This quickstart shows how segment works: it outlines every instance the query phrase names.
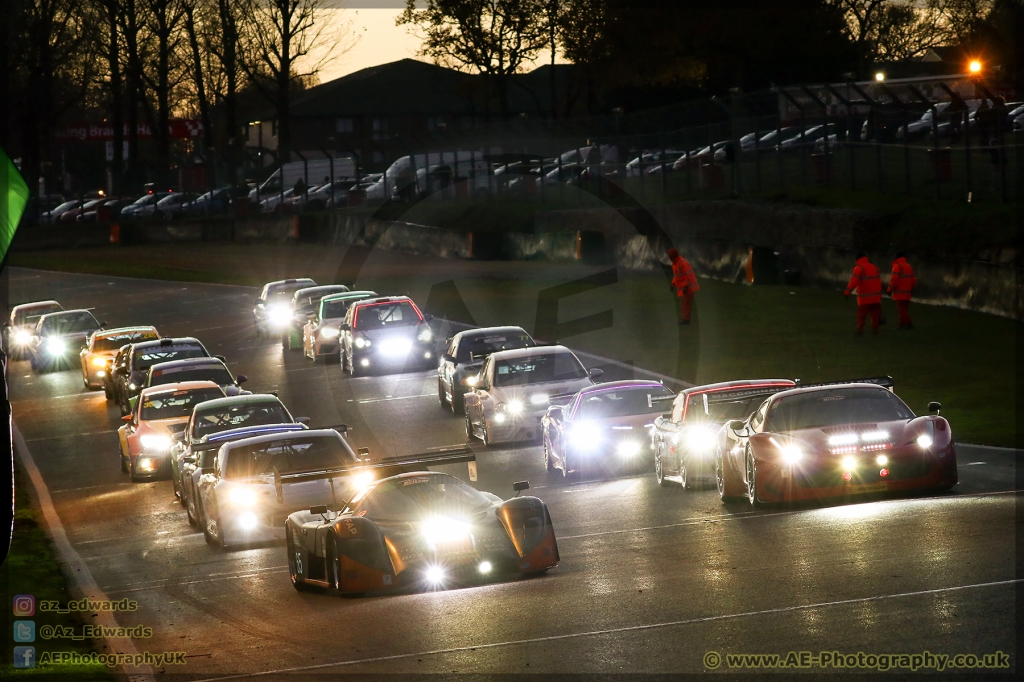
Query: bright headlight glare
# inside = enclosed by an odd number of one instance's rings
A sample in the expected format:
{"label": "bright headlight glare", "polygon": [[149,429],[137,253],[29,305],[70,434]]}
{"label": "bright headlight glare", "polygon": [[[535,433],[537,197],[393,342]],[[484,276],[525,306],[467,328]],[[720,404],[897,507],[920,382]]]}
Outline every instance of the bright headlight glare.
{"label": "bright headlight glare", "polygon": [[129,389],[131,390],[135,390],[137,387],[135,383],[134,382],[130,382],[128,385]]}
{"label": "bright headlight glare", "polygon": [[408,339],[398,338],[391,338],[380,342],[380,350],[382,354],[390,356],[398,356],[407,355],[411,348],[412,344]]}
{"label": "bright headlight glare", "polygon": [[140,437],[141,444],[144,449],[161,451],[168,450],[171,446],[171,439],[165,435],[153,434],[147,434]]}
{"label": "bright headlight glare", "polygon": [[857,466],[857,459],[851,456],[847,456],[841,460],[841,464],[844,471],[850,471],[854,470]]}
{"label": "bright headlight glare", "polygon": [[282,327],[287,325],[293,320],[293,314],[290,308],[284,305],[279,304],[268,307],[267,311],[267,319],[273,326]]}
{"label": "bright headlight glare", "polygon": [[716,444],[716,433],[709,428],[705,427],[694,427],[687,432],[686,437],[687,444],[691,450],[700,451],[711,449]]}
{"label": "bright headlight glare", "polygon": [[831,436],[828,440],[828,444],[831,446],[840,446],[856,444],[860,437],[855,433],[845,433]]}
{"label": "bright headlight glare", "polygon": [[91,364],[95,367],[103,368],[106,364],[106,359],[102,357],[94,357]]}
{"label": "bright headlight glare", "polygon": [[509,401],[506,406],[506,411],[512,414],[521,414],[524,408],[522,401],[517,399]]}
{"label": "bright headlight glare", "polygon": [[791,465],[799,462],[803,458],[804,454],[802,450],[797,446],[793,445],[789,445],[782,448],[782,458],[784,462]]}
{"label": "bright headlight glare", "polygon": [[425,576],[428,582],[435,584],[439,584],[443,582],[446,576],[444,569],[439,566],[431,566],[426,569]]}
{"label": "bright headlight glare", "polygon": [[876,457],[876,464],[880,466],[885,466],[888,462],[888,457],[885,455],[880,455]]}
{"label": "bright headlight glare", "polygon": [[571,442],[576,447],[582,450],[591,450],[599,446],[603,440],[601,432],[595,426],[590,424],[586,425],[581,424],[574,427],[570,433]]}
{"label": "bright headlight glare", "polygon": [[865,432],[860,435],[861,440],[864,442],[876,442],[888,440],[889,436],[888,432],[881,430]]}
{"label": "bright headlight glare", "polygon": [[237,523],[240,529],[247,531],[255,530],[259,525],[259,521],[256,515],[250,512],[240,514],[237,518]]}
{"label": "bright headlight glare", "polygon": [[482,561],[478,566],[478,571],[482,574],[487,574],[491,572],[493,567],[490,561]]}
{"label": "bright headlight glare", "polygon": [[155,465],[153,459],[143,457],[138,459],[138,468],[142,471],[150,472],[155,470]]}
{"label": "bright headlight glare", "polygon": [[369,471],[365,471],[355,475],[353,478],[353,484],[356,488],[361,490],[369,485],[374,481],[374,477],[373,473]]}
{"label": "bright headlight glare", "polygon": [[495,423],[499,424],[503,424],[506,420],[506,415],[500,412],[495,414],[493,418]]}
{"label": "bright headlight glare", "polygon": [[324,338],[330,339],[338,337],[340,333],[339,329],[332,327],[325,327],[320,331],[320,335]]}
{"label": "bright headlight glare", "polygon": [[933,443],[932,437],[926,434],[923,434],[917,438],[917,444],[921,447],[925,449],[930,448]]}
{"label": "bright headlight glare", "polygon": [[618,455],[624,458],[629,458],[637,456],[639,453],[641,448],[639,442],[632,440],[620,442],[616,449]]}
{"label": "bright headlight glare", "polygon": [[61,338],[49,338],[46,342],[46,349],[49,354],[54,355],[61,355],[65,353],[67,349],[66,343]]}
{"label": "bright headlight glare", "polygon": [[432,336],[432,331],[428,328],[430,327],[426,327],[418,333],[417,338],[419,341],[426,342],[430,341],[433,337]]}
{"label": "bright headlight glare", "polygon": [[476,385],[479,381],[479,377],[477,375],[473,375],[464,379],[462,383],[466,385],[471,387]]}
{"label": "bright headlight glare", "polygon": [[371,345],[369,341],[361,337],[357,337],[354,341],[355,346],[358,348],[363,348]]}
{"label": "bright headlight glare", "polygon": [[229,499],[233,504],[248,506],[255,504],[257,498],[256,491],[248,487],[236,487],[231,489],[229,495]]}
{"label": "bright headlight glare", "polygon": [[461,521],[447,517],[437,516],[424,521],[421,525],[421,531],[425,539],[430,543],[434,545],[448,543],[464,539],[469,533],[469,525]]}
{"label": "bright headlight glare", "polygon": [[13,337],[14,342],[20,345],[24,345],[30,342],[32,338],[32,334],[25,330],[19,329],[14,332]]}
{"label": "bright headlight glare", "polygon": [[537,394],[533,394],[530,398],[530,403],[533,405],[541,405],[549,403],[549,398],[548,394],[539,393]]}

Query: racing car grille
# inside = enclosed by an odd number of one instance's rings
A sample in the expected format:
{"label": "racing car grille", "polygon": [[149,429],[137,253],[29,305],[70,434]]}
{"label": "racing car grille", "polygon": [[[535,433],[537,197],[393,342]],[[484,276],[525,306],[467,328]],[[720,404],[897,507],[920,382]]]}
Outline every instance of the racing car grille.
{"label": "racing car grille", "polygon": [[434,547],[437,553],[441,555],[459,554],[475,551],[471,537],[467,536],[466,537],[446,542],[435,543]]}
{"label": "racing car grille", "polygon": [[863,466],[853,473],[849,483],[842,478],[843,471],[838,468],[832,469],[821,469],[817,471],[801,473],[794,478],[800,486],[811,488],[841,486],[848,484],[860,484],[887,481],[913,479],[925,476],[929,473],[930,465],[926,459],[921,458],[909,461],[901,460],[892,461],[886,465],[889,473],[884,478],[880,474],[881,466]]}

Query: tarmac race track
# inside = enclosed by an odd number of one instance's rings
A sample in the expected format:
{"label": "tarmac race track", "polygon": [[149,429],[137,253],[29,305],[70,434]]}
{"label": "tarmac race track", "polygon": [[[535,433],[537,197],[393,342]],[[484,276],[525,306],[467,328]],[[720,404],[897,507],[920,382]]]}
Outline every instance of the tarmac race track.
{"label": "tarmac race track", "polygon": [[[138,612],[117,615],[120,626],[150,625],[153,638],[134,642],[140,651],[187,651],[187,665],[166,667],[167,677],[202,679],[267,672],[356,673],[702,673],[707,652],[785,654],[794,652],[986,654],[1015,651],[1015,453],[959,447],[960,485],[950,493],[914,498],[872,499],[853,503],[752,511],[746,504],[722,505],[714,489],[691,492],[658,486],[652,472],[603,480],[566,480],[545,471],[539,445],[478,448],[479,488],[510,497],[514,480],[528,480],[550,509],[563,561],[543,577],[457,589],[355,598],[296,592],[289,584],[283,541],[219,553],[188,523],[168,481],[133,484],[119,470],[116,436],[120,413],[100,392],[84,391],[79,370],[34,376],[27,362],[14,362],[9,370],[14,419],[48,487],[70,542],[108,598],[138,600]],[[373,454],[407,455],[465,443],[464,422],[439,408],[434,376],[428,372],[348,379],[337,365],[316,364],[268,339],[256,339],[251,324],[252,288],[173,283],[9,269],[11,303],[55,297],[66,307],[90,307],[111,326],[154,323],[164,335],[196,335],[236,373],[248,374],[250,391],[277,391],[293,414],[309,416],[313,426],[348,423],[354,446],[369,446]],[[609,364],[605,379],[625,378],[623,370]],[[465,464],[441,468],[466,479]]]}

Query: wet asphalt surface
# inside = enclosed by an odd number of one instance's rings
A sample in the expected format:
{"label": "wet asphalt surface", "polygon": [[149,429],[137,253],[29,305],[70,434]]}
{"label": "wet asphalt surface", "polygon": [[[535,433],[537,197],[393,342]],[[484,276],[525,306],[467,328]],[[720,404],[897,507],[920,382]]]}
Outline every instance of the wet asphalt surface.
{"label": "wet asphalt surface", "polygon": [[[688,492],[657,485],[652,472],[574,481],[546,471],[538,444],[478,448],[479,488],[510,498],[514,481],[530,480],[532,493],[547,502],[558,538],[562,564],[542,577],[446,590],[351,598],[295,592],[288,579],[283,542],[216,552],[189,523],[167,480],[133,484],[119,471],[116,434],[120,412],[98,392],[86,391],[76,370],[33,376],[27,362],[11,362],[9,373],[14,418],[45,480],[70,541],[109,598],[137,600],[139,611],[118,616],[119,624],[152,626],[153,638],[135,643],[140,651],[187,651],[187,665],[166,672],[198,679],[272,671],[309,671],[321,673],[701,673],[707,652],[785,654],[790,651],[990,653],[1015,651],[1015,453],[959,447],[960,483],[951,493],[909,498],[877,498],[788,509],[751,510],[746,504],[722,505],[714,488]],[[276,391],[294,414],[309,416],[313,426],[349,423],[354,447],[368,446],[375,455],[407,455],[465,443],[464,421],[439,408],[435,375],[428,371],[350,379],[335,365],[317,364],[253,333],[250,314],[255,291],[250,288],[137,280],[9,269],[11,303],[55,297],[66,307],[94,307],[96,316],[112,325],[155,324],[163,335],[196,335],[214,354],[224,354],[232,371],[248,375],[250,391]],[[627,370],[608,364],[604,380],[627,378]],[[439,469],[466,478],[465,464]]]}

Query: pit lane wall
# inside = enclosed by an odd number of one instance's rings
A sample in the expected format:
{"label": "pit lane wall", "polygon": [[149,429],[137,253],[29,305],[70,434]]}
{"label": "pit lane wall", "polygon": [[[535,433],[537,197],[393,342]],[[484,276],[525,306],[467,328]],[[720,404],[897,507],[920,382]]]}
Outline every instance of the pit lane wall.
{"label": "pit lane wall", "polygon": [[[490,260],[538,260],[617,265],[626,269],[656,271],[666,268],[665,249],[675,245],[692,264],[699,277],[744,283],[750,258],[755,284],[799,284],[842,290],[848,280],[856,251],[863,250],[886,273],[892,256],[883,221],[869,214],[850,210],[780,207],[728,201],[697,201],[651,208],[555,210],[536,213],[532,232],[457,231],[438,228],[409,221],[377,219],[371,210],[292,216],[125,223],[114,229],[109,225],[28,226],[17,231],[14,250],[44,250],[149,243],[206,242],[269,243],[307,242],[367,246],[446,258],[472,258]],[[941,259],[910,256],[920,281],[915,300],[1023,319],[1022,271],[1016,252],[1005,249],[981,255],[984,259]]]}

